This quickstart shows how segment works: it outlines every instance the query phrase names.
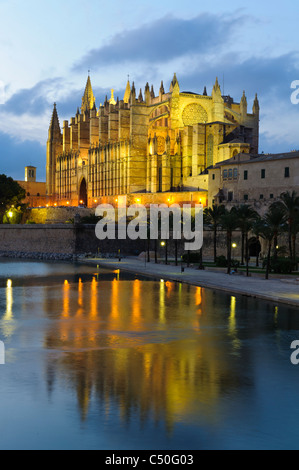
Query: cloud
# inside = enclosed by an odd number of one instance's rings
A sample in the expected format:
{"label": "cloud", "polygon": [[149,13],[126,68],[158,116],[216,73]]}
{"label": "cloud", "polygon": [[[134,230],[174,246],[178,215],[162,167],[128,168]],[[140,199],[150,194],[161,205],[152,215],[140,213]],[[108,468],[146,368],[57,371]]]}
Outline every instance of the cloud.
{"label": "cloud", "polygon": [[205,13],[190,19],[180,19],[169,15],[153,22],[128,31],[124,31],[113,36],[107,44],[91,50],[73,66],[75,71],[85,70],[91,67],[94,69],[103,68],[109,65],[130,62],[148,62],[157,63],[168,62],[177,58],[192,54],[205,54],[215,48],[221,50],[225,44],[231,40],[231,35],[236,28],[241,26],[247,17],[239,16],[214,15]]}
{"label": "cloud", "polygon": [[1,132],[0,133],[0,174],[6,174],[18,180],[24,180],[24,167],[28,165],[32,165],[37,167],[37,177],[39,181],[45,180],[46,154],[46,148],[37,142],[30,141],[18,142],[13,138]]}

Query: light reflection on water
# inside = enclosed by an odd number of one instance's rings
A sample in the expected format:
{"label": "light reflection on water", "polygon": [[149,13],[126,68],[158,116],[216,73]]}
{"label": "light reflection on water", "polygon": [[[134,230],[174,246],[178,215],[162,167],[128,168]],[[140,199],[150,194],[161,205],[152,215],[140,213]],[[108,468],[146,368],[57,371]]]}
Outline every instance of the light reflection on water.
{"label": "light reflection on water", "polygon": [[6,345],[6,365],[0,367],[0,418],[1,448],[89,448],[110,449],[299,448],[297,392],[299,383],[299,370],[290,364],[290,343],[299,337],[298,313],[293,309],[172,282],[147,280],[133,275],[68,264],[2,262],[0,266],[0,338]]}

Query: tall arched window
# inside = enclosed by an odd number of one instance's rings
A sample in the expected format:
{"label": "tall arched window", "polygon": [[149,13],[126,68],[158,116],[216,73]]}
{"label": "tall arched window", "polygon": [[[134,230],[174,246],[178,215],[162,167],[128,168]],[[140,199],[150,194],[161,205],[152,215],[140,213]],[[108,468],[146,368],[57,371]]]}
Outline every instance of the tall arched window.
{"label": "tall arched window", "polygon": [[214,139],[212,134],[211,133],[208,137],[207,142],[207,167],[209,167],[213,165],[213,155]]}

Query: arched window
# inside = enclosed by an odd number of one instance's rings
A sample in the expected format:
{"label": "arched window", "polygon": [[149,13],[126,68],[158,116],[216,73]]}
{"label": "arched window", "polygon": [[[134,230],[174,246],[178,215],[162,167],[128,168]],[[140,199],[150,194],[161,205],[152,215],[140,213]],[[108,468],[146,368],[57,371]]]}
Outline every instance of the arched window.
{"label": "arched window", "polygon": [[213,153],[214,143],[214,139],[212,134],[211,133],[208,137],[207,142],[207,167],[213,166]]}

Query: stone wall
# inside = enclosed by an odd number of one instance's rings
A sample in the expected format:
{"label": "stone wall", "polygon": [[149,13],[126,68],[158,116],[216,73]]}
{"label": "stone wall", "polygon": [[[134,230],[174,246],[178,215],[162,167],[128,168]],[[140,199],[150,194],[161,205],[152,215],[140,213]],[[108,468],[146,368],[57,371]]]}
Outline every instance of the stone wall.
{"label": "stone wall", "polygon": [[95,213],[95,209],[82,208],[76,207],[45,207],[43,208],[31,208],[26,211],[25,219],[36,224],[51,224],[64,223],[67,221],[74,219],[76,214],[78,214],[82,217],[88,216]]}
{"label": "stone wall", "polygon": [[[148,249],[148,244],[146,240],[108,240],[100,241],[95,237],[95,225],[75,225],[71,224],[41,225],[0,225],[0,256],[29,257],[41,259],[70,259],[78,254],[91,253],[89,254],[114,255],[118,254],[119,249],[122,256],[131,255],[137,256]],[[214,253],[213,234],[211,231],[204,231],[203,258],[206,260],[213,260]],[[227,255],[226,236],[226,232],[218,232],[217,241],[217,255]],[[234,232],[232,240],[236,245],[236,248],[232,249],[232,256],[236,259],[240,259],[241,253],[241,232]],[[169,257],[173,257],[175,252],[175,242],[171,240],[167,242],[167,248]],[[158,241],[157,245],[159,256],[164,259],[165,253],[165,246],[161,246],[161,241]],[[184,253],[184,240],[180,240],[177,245],[179,257]],[[261,240],[262,251],[261,255],[266,256],[267,252],[267,247],[265,242]],[[287,238],[285,237],[279,239],[279,245],[287,247]],[[155,250],[155,244],[154,240],[150,240],[149,245],[150,252]],[[297,245],[297,251],[299,254],[299,248]]]}

